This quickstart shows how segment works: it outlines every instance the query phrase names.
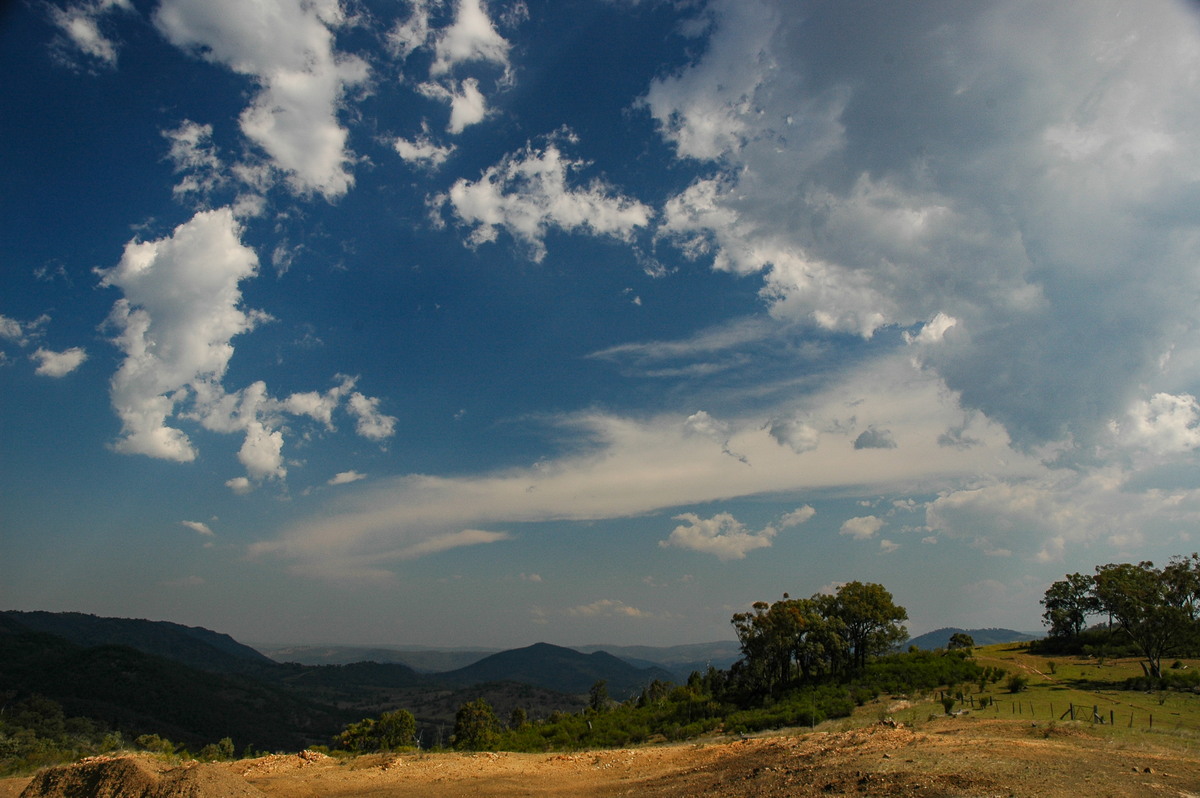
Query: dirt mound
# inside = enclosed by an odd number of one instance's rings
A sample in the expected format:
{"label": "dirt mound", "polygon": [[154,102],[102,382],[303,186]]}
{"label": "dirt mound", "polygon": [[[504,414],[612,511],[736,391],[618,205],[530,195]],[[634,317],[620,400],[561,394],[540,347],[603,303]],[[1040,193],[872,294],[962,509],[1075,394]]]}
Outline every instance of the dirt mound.
{"label": "dirt mound", "polygon": [[44,771],[35,776],[19,797],[21,798],[262,798],[263,793],[229,770],[218,766],[193,763],[176,767],[147,757],[99,757]]}

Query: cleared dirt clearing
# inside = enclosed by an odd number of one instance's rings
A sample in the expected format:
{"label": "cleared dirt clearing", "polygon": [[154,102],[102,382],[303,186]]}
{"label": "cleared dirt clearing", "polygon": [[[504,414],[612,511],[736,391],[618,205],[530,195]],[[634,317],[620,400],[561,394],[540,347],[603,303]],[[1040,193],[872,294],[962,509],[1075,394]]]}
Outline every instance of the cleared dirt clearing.
{"label": "cleared dirt clearing", "polygon": [[[1144,735],[1119,742],[1094,735],[1083,725],[950,718],[922,724],[919,730],[883,724],[846,731],[763,737],[732,741],[562,754],[466,753],[378,755],[342,761],[307,752],[220,764],[181,766],[172,770],[142,763],[133,769],[130,787],[145,789],[145,773],[154,772],[168,795],[207,798],[259,792],[279,798],[502,796],[817,796],[840,795],[905,796],[1114,796],[1200,796],[1200,756],[1171,739]],[[28,784],[24,798],[83,798],[97,793],[35,790],[40,780],[12,779],[0,781],[0,798],[13,798]],[[72,779],[41,780],[70,787]],[[103,792],[110,798],[125,798],[120,792]]]}

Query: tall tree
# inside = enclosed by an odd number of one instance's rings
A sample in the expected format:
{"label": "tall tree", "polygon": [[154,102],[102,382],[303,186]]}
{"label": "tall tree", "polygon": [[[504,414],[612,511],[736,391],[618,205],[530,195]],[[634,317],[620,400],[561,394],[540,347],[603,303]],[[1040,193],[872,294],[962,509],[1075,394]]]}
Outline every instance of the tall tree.
{"label": "tall tree", "polygon": [[1088,616],[1098,611],[1097,601],[1093,594],[1094,580],[1090,575],[1075,573],[1067,575],[1064,579],[1052,583],[1045,593],[1040,603],[1046,608],[1043,614],[1044,623],[1050,627],[1049,633],[1051,637],[1077,637],[1085,627]]}
{"label": "tall tree", "polygon": [[895,604],[891,593],[878,583],[863,583],[855,581],[842,585],[834,595],[833,614],[843,624],[853,669],[860,670],[864,668],[869,657],[884,653],[908,638],[907,630],[902,624],[908,617],[905,609]]}
{"label": "tall tree", "polygon": [[1131,639],[1146,660],[1142,667],[1148,676],[1158,679],[1162,676],[1161,659],[1181,645],[1193,632],[1192,606],[1184,594],[1172,589],[1162,570],[1155,568],[1152,562],[1144,561],[1135,565],[1126,563],[1097,566],[1094,581],[1093,594],[1099,610],[1108,613]]}

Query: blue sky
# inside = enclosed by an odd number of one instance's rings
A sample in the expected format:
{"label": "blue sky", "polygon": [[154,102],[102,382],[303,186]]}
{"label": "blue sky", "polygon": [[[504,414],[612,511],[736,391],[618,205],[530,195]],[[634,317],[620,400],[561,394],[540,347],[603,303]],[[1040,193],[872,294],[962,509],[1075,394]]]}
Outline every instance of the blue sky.
{"label": "blue sky", "polygon": [[728,618],[756,600],[815,593],[851,580],[881,581],[908,610],[914,634],[942,626],[1040,628],[1038,600],[1051,580],[1107,562],[1166,558],[1194,550],[1200,510],[1200,147],[1200,16],[1186,3],[991,4],[620,0],[20,0],[1,7],[0,88],[0,382],[0,606],[163,619],[215,628],[251,642],[517,646],[534,642],[671,644],[732,637]]}

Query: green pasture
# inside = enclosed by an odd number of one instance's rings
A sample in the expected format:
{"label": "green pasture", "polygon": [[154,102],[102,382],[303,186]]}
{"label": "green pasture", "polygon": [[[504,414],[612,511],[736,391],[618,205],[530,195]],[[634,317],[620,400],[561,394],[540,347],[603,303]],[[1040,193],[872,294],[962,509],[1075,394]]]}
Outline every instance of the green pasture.
{"label": "green pasture", "polygon": [[[944,714],[943,697],[955,699],[951,712],[963,717],[995,718],[1044,723],[1065,723],[1073,721],[1095,727],[1095,731],[1117,734],[1150,733],[1200,740],[1200,694],[1186,689],[1150,690],[1126,689],[1127,681],[1144,675],[1137,658],[1104,659],[1070,655],[1046,656],[1032,654],[1021,644],[1001,644],[976,649],[973,654],[979,666],[1003,668],[1008,674],[995,683],[953,685],[892,714],[897,721],[913,721]],[[1164,670],[1188,671],[1200,668],[1200,660],[1169,660],[1163,662]],[[1008,677],[1017,673],[1027,679],[1024,689],[1011,693]]]}

